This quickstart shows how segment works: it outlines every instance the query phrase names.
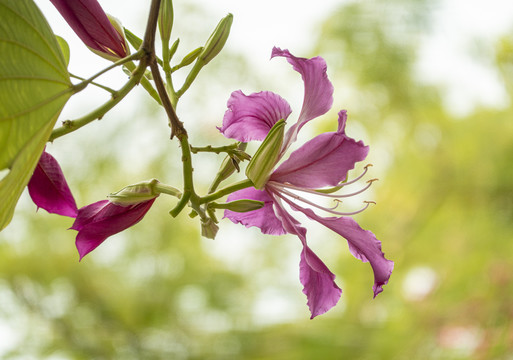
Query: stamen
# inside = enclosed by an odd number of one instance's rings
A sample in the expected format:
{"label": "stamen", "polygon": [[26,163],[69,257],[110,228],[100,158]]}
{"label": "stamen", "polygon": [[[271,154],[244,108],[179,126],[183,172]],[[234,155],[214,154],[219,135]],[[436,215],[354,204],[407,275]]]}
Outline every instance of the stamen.
{"label": "stamen", "polygon": [[337,203],[335,204],[336,205],[330,208],[328,209],[332,210],[336,209],[342,202],[341,200],[337,199],[333,199],[333,202]]}
{"label": "stamen", "polygon": [[308,189],[300,187],[295,186],[289,183],[279,183],[272,181],[268,182],[276,187],[281,188],[288,188],[299,191],[312,194],[333,198],[345,198],[354,196],[359,194],[365,191],[371,186],[373,182],[379,180],[375,178],[367,181],[368,185],[361,189],[355,192],[347,194],[331,194],[321,193],[315,190]]}
{"label": "stamen", "polygon": [[291,200],[281,194],[289,196],[295,199],[317,208],[335,215],[348,216],[354,215],[362,212],[368,208],[370,204],[375,202],[369,201],[364,201],[365,205],[363,208],[353,212],[339,212],[316,204],[300,196],[282,188],[275,193],[281,198],[290,204]]}
{"label": "stamen", "polygon": [[363,173],[356,178],[350,181],[343,183],[342,183],[339,185],[345,186],[354,183],[362,178],[367,172],[369,167],[373,166],[372,164],[368,164],[364,166],[364,169]]}

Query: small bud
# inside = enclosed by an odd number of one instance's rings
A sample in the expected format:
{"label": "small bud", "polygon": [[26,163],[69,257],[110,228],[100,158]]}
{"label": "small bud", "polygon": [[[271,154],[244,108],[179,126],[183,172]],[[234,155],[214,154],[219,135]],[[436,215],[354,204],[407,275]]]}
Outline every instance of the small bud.
{"label": "small bud", "polygon": [[158,25],[161,39],[163,43],[167,47],[169,43],[174,19],[174,14],[172,0],[162,0],[160,6],[158,21]]}
{"label": "small bud", "polygon": [[155,179],[147,181],[138,183],[127,186],[115,193],[108,195],[110,202],[120,206],[127,206],[136,204],[150,200],[155,198],[160,194],[155,190],[155,186],[159,181]]}
{"label": "small bud", "polygon": [[130,44],[137,50],[141,47],[143,40],[126,28],[124,28],[124,31],[125,37]]}
{"label": "small bud", "polygon": [[203,47],[200,47],[192,51],[183,58],[179,65],[175,66],[178,68],[180,68],[188,65],[192,63],[199,56],[203,49]]}
{"label": "small bud", "polygon": [[276,164],[282,146],[284,135],[285,120],[282,119],[273,126],[249,163],[246,169],[246,176],[253,182],[255,189],[261,189],[266,183],[272,170]]}
{"label": "small bud", "polygon": [[206,65],[221,51],[225,44],[228,38],[233,20],[233,14],[229,14],[221,20],[207,41],[202,52],[201,53],[198,58],[202,63],[202,65]]}
{"label": "small bud", "polygon": [[215,222],[212,219],[208,218],[206,220],[202,220],[201,223],[201,235],[206,238],[213,239],[215,239],[215,237],[219,229],[219,228]]}
{"label": "small bud", "polygon": [[222,204],[214,203],[209,204],[210,207],[214,208],[231,210],[231,211],[243,213],[260,209],[265,206],[264,202],[253,200],[245,199],[243,200],[237,200],[230,202]]}

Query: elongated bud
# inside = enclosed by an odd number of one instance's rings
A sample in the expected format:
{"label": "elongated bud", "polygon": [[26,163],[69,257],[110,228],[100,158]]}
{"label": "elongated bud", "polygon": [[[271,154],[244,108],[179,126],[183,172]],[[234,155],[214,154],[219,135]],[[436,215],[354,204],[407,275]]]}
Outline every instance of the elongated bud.
{"label": "elongated bud", "polygon": [[264,187],[278,159],[283,142],[284,134],[285,120],[282,119],[273,126],[253,157],[246,168],[246,176],[253,182],[255,189],[260,189]]}
{"label": "elongated bud", "polygon": [[128,55],[128,47],[125,40],[122,28],[117,19],[108,16],[103,10],[97,0],[82,0],[78,1],[62,0],[50,0],[74,31],[87,47],[97,54],[109,60],[116,61]]}
{"label": "elongated bud", "polygon": [[124,28],[124,32],[126,40],[137,50],[141,47],[143,40],[126,28]]}
{"label": "elongated bud", "polygon": [[230,202],[222,204],[214,203],[209,204],[209,207],[213,208],[222,209],[227,209],[236,212],[240,212],[240,213],[252,211],[260,209],[265,206],[264,202],[254,200],[245,199],[241,200],[237,200]]}
{"label": "elongated bud", "polygon": [[124,29],[120,21],[116,18],[108,14],[106,14],[110,22],[115,30],[119,35],[119,39],[120,45],[124,52],[115,52],[114,49],[105,48],[100,51],[94,48],[87,46],[91,51],[103,58],[114,62],[119,60],[124,57],[130,54],[130,50],[126,39]]}
{"label": "elongated bud", "polygon": [[233,20],[233,14],[229,14],[221,20],[207,41],[202,52],[198,58],[202,63],[204,65],[208,64],[223,48],[228,38]]}
{"label": "elongated bud", "polygon": [[151,200],[155,198],[159,195],[155,188],[159,182],[155,179],[150,180],[130,185],[125,187],[119,191],[108,196],[109,200],[116,205],[123,206],[127,206],[136,204]]}
{"label": "elongated bud", "polygon": [[197,59],[200,54],[203,50],[203,47],[198,47],[198,48],[192,51],[183,58],[179,65],[176,66],[179,67],[183,67],[189,65],[195,60]]}
{"label": "elongated bud", "polygon": [[160,6],[158,21],[158,25],[161,39],[163,44],[167,47],[169,46],[169,43],[174,20],[174,14],[172,0],[162,0]]}

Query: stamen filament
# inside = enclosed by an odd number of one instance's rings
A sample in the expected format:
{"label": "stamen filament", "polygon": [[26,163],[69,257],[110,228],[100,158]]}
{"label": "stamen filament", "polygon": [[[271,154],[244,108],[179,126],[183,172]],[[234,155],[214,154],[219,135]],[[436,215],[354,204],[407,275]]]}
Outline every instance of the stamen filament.
{"label": "stamen filament", "polygon": [[268,182],[276,187],[283,188],[287,188],[312,194],[333,198],[342,198],[351,197],[359,194],[365,191],[371,186],[373,182],[379,179],[372,179],[367,181],[368,185],[361,189],[355,192],[347,194],[331,194],[319,193],[318,191],[304,188],[295,186],[291,184],[287,183],[279,183],[272,181]]}
{"label": "stamen filament", "polygon": [[291,200],[281,194],[289,196],[295,199],[317,208],[335,215],[348,216],[354,215],[362,212],[367,209],[369,205],[374,202],[368,201],[364,201],[365,205],[362,209],[352,212],[341,212],[335,211],[325,207],[319,205],[287,190],[282,188],[275,192],[276,196],[277,195],[288,203],[290,204]]}

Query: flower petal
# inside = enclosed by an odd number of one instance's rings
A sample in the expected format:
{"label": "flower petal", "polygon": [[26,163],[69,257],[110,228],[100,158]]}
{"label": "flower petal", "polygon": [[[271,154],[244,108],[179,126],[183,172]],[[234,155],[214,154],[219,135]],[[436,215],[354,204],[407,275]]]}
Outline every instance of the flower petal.
{"label": "flower petal", "polygon": [[51,213],[75,218],[77,214],[77,206],[61,169],[55,158],[46,152],[43,152],[31,178],[27,186],[31,198],[38,208],[42,208]]}
{"label": "flower petal", "polygon": [[76,246],[80,256],[80,260],[86,255],[97,247],[110,236],[120,232],[134,225],[140,221],[151,207],[156,198],[126,207],[113,204],[107,200],[103,200],[89,205],[79,209],[77,217],[71,228],[78,231],[76,239]]}
{"label": "flower petal", "polygon": [[307,297],[308,301],[308,305],[311,312],[311,319],[328,311],[337,304],[341,296],[342,290],[334,283],[335,276],[308,246],[305,245],[301,253],[300,268],[300,280],[304,287],[303,292]]}
{"label": "flower petal", "polygon": [[345,111],[339,112],[339,130],[335,132],[324,133],[314,138],[292,153],[287,160],[282,163],[274,172],[271,176],[270,180],[282,183],[288,182],[293,185],[308,188],[318,188],[328,186],[335,186],[345,179],[349,170],[353,169],[356,162],[364,160],[368,153],[369,147],[364,145],[362,141],[357,142],[353,139],[346,136],[344,132],[345,118]]}
{"label": "flower petal", "polygon": [[335,283],[335,276],[310,248],[307,246],[306,237],[306,229],[284,209],[279,198],[276,198],[275,205],[276,212],[287,232],[297,235],[303,244],[303,249],[301,253],[300,268],[300,281],[304,287],[303,292],[307,297],[307,304],[311,313],[311,319],[326,312],[336,305],[340,298],[342,291]]}
{"label": "flower petal", "polygon": [[331,107],[333,103],[333,95],[334,89],[332,84],[327,77],[327,66],[325,60],[320,57],[316,57],[308,59],[293,56],[288,50],[281,50],[280,48],[274,47],[272,51],[271,59],[278,56],[287,58],[287,60],[293,67],[296,71],[300,73],[304,82],[304,92],[303,105],[297,123],[292,126],[287,133],[284,149],[289,147],[296,139],[298,132],[305,123],[313,119],[326,113]]}
{"label": "flower petal", "polygon": [[226,137],[245,142],[252,140],[263,140],[275,123],[282,119],[286,119],[292,111],[288,103],[277,94],[267,91],[246,95],[240,90],[232,93],[227,105],[228,109],[225,114],[223,120],[223,126],[219,129]]}
{"label": "flower petal", "polygon": [[260,209],[242,213],[226,210],[225,209],[224,216],[233,222],[245,225],[247,228],[255,226],[261,229],[262,233],[274,235],[282,235],[286,233],[280,220],[276,216],[273,209],[273,200],[265,190],[258,190],[254,188],[247,188],[234,192],[227,197],[227,202],[244,199],[256,200],[264,202],[264,207]]}
{"label": "flower petal", "polygon": [[127,53],[124,40],[111,23],[97,0],[50,0],[64,18],[69,25],[84,43],[84,44],[93,49],[103,53],[114,54],[121,58],[125,57]]}
{"label": "flower petal", "polygon": [[373,270],[375,282],[373,287],[374,297],[378,294],[383,291],[383,285],[387,284],[392,272],[394,265],[393,261],[387,260],[384,255],[381,249],[381,243],[372,232],[363,229],[358,225],[356,221],[349,217],[332,217],[326,218],[318,216],[311,210],[306,208],[301,207],[288,200],[287,203],[294,209],[302,212],[311,219],[317,221],[323,225],[337,233],[343,237],[348,241],[350,252],[358,259],[364,262],[369,262]]}

